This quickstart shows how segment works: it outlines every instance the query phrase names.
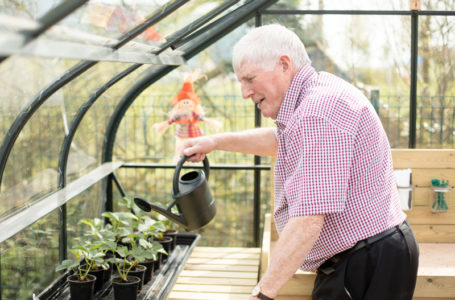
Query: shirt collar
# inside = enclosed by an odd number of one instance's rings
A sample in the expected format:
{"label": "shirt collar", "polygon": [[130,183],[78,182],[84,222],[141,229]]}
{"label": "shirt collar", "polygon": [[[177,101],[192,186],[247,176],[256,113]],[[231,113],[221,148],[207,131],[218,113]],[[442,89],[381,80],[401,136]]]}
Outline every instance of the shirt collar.
{"label": "shirt collar", "polygon": [[287,91],[279,110],[275,123],[277,126],[279,131],[284,129],[287,123],[290,119],[295,110],[300,104],[301,99],[299,98],[301,91],[304,87],[305,83],[316,73],[315,69],[311,65],[307,64],[300,69],[294,77]]}

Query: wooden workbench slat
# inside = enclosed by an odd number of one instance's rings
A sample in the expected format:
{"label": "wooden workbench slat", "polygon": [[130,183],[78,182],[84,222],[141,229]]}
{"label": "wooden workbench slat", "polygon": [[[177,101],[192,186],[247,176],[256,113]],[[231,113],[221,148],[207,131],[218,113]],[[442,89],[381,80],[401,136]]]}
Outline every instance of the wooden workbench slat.
{"label": "wooden workbench slat", "polygon": [[258,265],[254,266],[235,265],[235,264],[231,265],[227,265],[207,264],[188,264],[188,262],[185,266],[185,270],[218,271],[242,272],[253,272],[257,273],[258,269]]}
{"label": "wooden workbench slat", "polygon": [[417,240],[420,243],[438,243],[442,240],[448,243],[455,243],[455,225],[411,225]]}
{"label": "wooden workbench slat", "polygon": [[226,265],[243,265],[258,266],[259,264],[259,260],[257,259],[230,259],[208,258],[194,258],[190,257],[187,261],[187,264],[208,264],[215,265],[213,264]]}
{"label": "wooden workbench slat", "polygon": [[190,257],[195,258],[211,258],[230,259],[258,259],[260,258],[260,254],[250,253],[205,253],[198,252],[200,253],[192,253]]}
{"label": "wooden workbench slat", "polygon": [[419,224],[424,225],[424,224],[441,225],[455,225],[455,209],[450,209],[446,212],[442,213],[432,213],[430,207],[422,206],[412,207],[412,210],[405,212],[408,220],[411,225]]}
{"label": "wooden workbench slat", "polygon": [[393,161],[394,168],[426,168],[430,169],[435,168],[454,168],[455,164],[455,153],[453,149],[392,149],[392,153]]}
{"label": "wooden workbench slat", "polygon": [[225,293],[244,293],[246,294],[251,292],[255,285],[242,286],[220,285],[202,285],[180,284],[176,284],[173,289],[173,291],[184,292],[198,292],[198,293],[202,292]]}
{"label": "wooden workbench slat", "polygon": [[441,298],[450,299],[455,299],[455,281],[453,276],[442,277],[428,276],[422,276],[418,275],[414,296],[419,297],[427,297],[433,299]]}
{"label": "wooden workbench slat", "polygon": [[196,284],[207,285],[211,284],[216,285],[236,285],[251,286],[255,286],[257,282],[257,278],[223,278],[201,277],[191,277],[179,276],[176,281],[177,284]]}
{"label": "wooden workbench slat", "polygon": [[197,271],[187,270],[183,269],[179,276],[192,277],[207,277],[228,278],[257,278],[257,272],[234,272],[212,271]]}
{"label": "wooden workbench slat", "polygon": [[449,184],[453,185],[452,180],[449,179],[454,179],[455,169],[433,168],[427,169],[429,168],[412,168],[412,184],[422,187],[431,187],[431,179],[449,180]]}
{"label": "wooden workbench slat", "polygon": [[251,248],[231,247],[196,247],[193,251],[192,253],[205,253],[209,252],[218,253],[240,253],[238,252],[245,253],[251,253],[260,254],[260,249],[258,248]]}
{"label": "wooden workbench slat", "polygon": [[234,294],[212,293],[196,293],[176,292],[171,292],[169,296],[168,295],[168,300],[183,300],[187,299],[210,300],[249,300],[250,298],[250,293],[246,294]]}

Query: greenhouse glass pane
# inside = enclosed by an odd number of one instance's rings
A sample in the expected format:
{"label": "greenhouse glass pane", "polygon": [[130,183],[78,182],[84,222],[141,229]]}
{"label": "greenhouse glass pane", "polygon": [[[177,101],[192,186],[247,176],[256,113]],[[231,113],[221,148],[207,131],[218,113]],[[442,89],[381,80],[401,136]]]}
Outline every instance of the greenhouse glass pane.
{"label": "greenhouse glass pane", "polygon": [[77,62],[72,60],[48,59],[29,57],[15,56],[7,59],[0,64],[0,78],[3,78],[0,82],[0,112],[2,119],[0,123],[0,138],[2,141],[17,116],[34,98],[38,96],[40,91],[54,81],[68,69],[72,67]]}
{"label": "greenhouse glass pane", "polygon": [[[455,42],[453,38],[455,35],[455,16],[421,16],[419,19],[419,41],[418,64],[418,81],[417,126],[416,143],[418,148],[453,148],[455,145],[454,137],[455,133],[455,75]],[[455,3],[450,3],[452,9],[455,9]]]}
{"label": "greenhouse glass pane", "polygon": [[58,261],[58,245],[59,219],[57,211],[55,211],[14,236],[0,244],[1,266],[1,275],[2,299],[32,299],[33,294],[37,295],[46,287],[52,283],[55,278],[60,274],[54,271]]}
{"label": "greenhouse glass pane", "polygon": [[[124,95],[138,79],[142,76],[142,72],[146,71],[149,66],[142,66],[128,76],[119,81],[100,96],[85,116],[81,123],[73,141],[78,147],[81,150],[95,161],[97,165],[101,164],[101,153],[105,137],[107,127],[116,107]],[[114,68],[111,64],[105,63],[100,70],[97,76],[98,83],[97,88],[104,84],[116,75],[131,66],[127,64],[120,64]],[[87,173],[90,169],[81,169],[80,172],[71,173],[71,178],[75,178]],[[91,88],[90,93],[95,92],[96,89]],[[106,72],[109,74],[102,74]]]}
{"label": "greenhouse glass pane", "polygon": [[63,3],[67,0],[42,0],[38,1],[34,0],[24,0],[20,1],[0,1],[0,13],[22,17],[30,19],[37,19],[47,13],[48,11],[62,3]]}
{"label": "greenhouse glass pane", "polygon": [[[119,38],[125,33],[144,21],[146,18],[158,13],[167,4],[171,2],[167,0],[156,0],[152,1],[146,0],[98,0],[91,1],[75,13],[61,22],[62,25],[69,26],[94,34],[114,38]],[[146,40],[147,35],[143,33],[142,40]]]}
{"label": "greenhouse glass pane", "polygon": [[162,20],[136,39],[134,40],[138,42],[144,41],[161,42],[165,41],[165,37],[181,29],[198,18],[221,4],[219,1],[207,0],[202,0],[198,1],[190,1],[181,7],[176,11],[164,19]]}
{"label": "greenhouse glass pane", "polygon": [[78,237],[82,237],[84,232],[88,231],[88,226],[81,223],[81,219],[96,218],[101,218],[102,188],[102,182],[99,182],[94,185],[67,203],[67,224],[68,246],[68,255],[71,256],[70,250],[74,244],[74,239]]}
{"label": "greenhouse glass pane", "polygon": [[[101,164],[101,149],[107,120],[112,112],[112,107],[119,99],[119,97],[109,97],[109,90],[99,97],[86,113],[78,127],[70,148],[67,167],[67,183],[76,179],[92,170]],[[65,128],[71,128],[73,121],[80,110],[86,107],[92,95],[117,74],[132,65],[131,64],[121,63],[100,62],[80,76],[72,81],[62,89],[65,95],[64,102],[64,122]],[[109,100],[103,104],[106,106],[99,109],[98,102],[103,102],[104,98]],[[59,148],[63,142],[63,139],[59,141]],[[117,88],[116,84],[111,89]],[[120,81],[118,85],[122,86]]]}
{"label": "greenhouse glass pane", "polygon": [[[152,1],[146,0],[97,0],[90,1],[59,22],[60,25],[80,31],[112,38],[118,38],[131,29],[140,23],[147,17],[159,12],[163,6],[171,2],[166,0],[156,0]],[[57,5],[66,1],[46,0],[27,0],[18,2],[16,1],[0,1],[0,13],[6,14],[29,19],[37,19],[45,14]]]}
{"label": "greenhouse glass pane", "polygon": [[[0,217],[20,209],[55,190],[57,183],[57,166],[54,160],[57,156],[58,145],[53,139],[59,136],[63,138],[65,132],[62,122],[62,105],[65,95],[61,90],[53,94],[28,122],[19,135],[10,154],[2,180],[0,198]],[[42,59],[23,57],[11,57],[0,65],[1,86],[0,99],[0,113],[2,117],[0,133],[2,142],[11,132],[11,126],[28,104],[37,99],[44,88],[56,80],[67,70],[73,66],[75,62],[55,59]]]}
{"label": "greenhouse glass pane", "polygon": [[372,0],[368,1],[358,0],[321,0],[317,1],[301,0],[285,0],[271,6],[270,9],[290,9],[313,10],[409,10],[409,0]]}
{"label": "greenhouse glass pane", "polygon": [[392,147],[408,147],[410,72],[410,16],[352,16],[324,15],[322,16],[265,16],[264,24],[274,23],[278,22],[291,28],[299,28],[295,31],[303,40],[313,65],[317,71],[325,71],[335,74],[359,88],[372,103],[379,114],[389,138]]}

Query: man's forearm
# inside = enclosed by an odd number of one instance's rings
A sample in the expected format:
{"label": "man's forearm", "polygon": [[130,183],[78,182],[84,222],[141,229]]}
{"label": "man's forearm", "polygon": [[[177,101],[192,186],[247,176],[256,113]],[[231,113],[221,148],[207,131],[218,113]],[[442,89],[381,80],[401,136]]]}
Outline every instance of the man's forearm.
{"label": "man's forearm", "polygon": [[324,215],[318,215],[316,216],[308,216],[291,218],[281,234],[274,248],[271,258],[270,264],[264,275],[259,282],[262,292],[269,297],[276,297],[279,291],[294,274],[303,262],[319,236],[323,225]]}
{"label": "man's forearm", "polygon": [[278,145],[273,128],[256,128],[240,132],[224,133],[213,135],[216,146],[216,150],[221,150],[233,152],[238,152],[263,156],[269,156],[276,155]]}

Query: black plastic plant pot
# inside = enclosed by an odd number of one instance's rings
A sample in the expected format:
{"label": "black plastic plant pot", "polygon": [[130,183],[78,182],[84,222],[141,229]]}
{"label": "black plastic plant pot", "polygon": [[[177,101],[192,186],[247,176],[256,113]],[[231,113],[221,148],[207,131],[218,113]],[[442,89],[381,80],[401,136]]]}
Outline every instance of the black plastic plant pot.
{"label": "black plastic plant pot", "polygon": [[109,264],[109,268],[107,269],[102,270],[104,271],[103,278],[103,284],[104,284],[110,280],[113,268],[114,268],[114,266]]}
{"label": "black plastic plant pot", "polygon": [[67,280],[69,284],[70,293],[71,297],[71,300],[92,300],[94,295],[94,288],[96,277],[92,275],[88,274],[85,280],[79,280],[79,275],[72,275],[68,276]]}
{"label": "black plastic plant pot", "polygon": [[146,260],[146,261],[139,263],[142,265],[146,267],[147,269],[145,270],[143,282],[144,286],[146,284],[152,279],[154,270],[154,265],[155,261],[153,260]]}
{"label": "black plastic plant pot", "polygon": [[141,291],[144,279],[144,274],[146,270],[146,266],[141,265],[137,265],[128,272],[128,276],[134,276],[139,278],[140,280],[140,282],[138,284],[138,293]]}
{"label": "black plastic plant pot", "polygon": [[172,229],[164,232],[164,236],[167,237],[171,237],[173,240],[171,244],[171,251],[173,251],[175,249],[177,242],[178,231],[174,229]]}
{"label": "black plastic plant pot", "polygon": [[158,257],[156,261],[154,261],[154,272],[158,271],[160,269],[162,262],[162,253],[158,253]]}
{"label": "black plastic plant pot", "polygon": [[114,292],[114,300],[137,300],[138,290],[138,285],[141,279],[135,276],[127,276],[127,282],[123,281],[121,277],[116,277],[112,279],[112,284]]}
{"label": "black plastic plant pot", "polygon": [[158,239],[156,239],[163,247],[166,252],[168,253],[167,255],[162,253],[159,254],[162,256],[162,262],[166,262],[168,257],[169,254],[170,256],[172,244],[173,242],[173,238],[169,236],[163,236],[163,238],[162,240]]}
{"label": "black plastic plant pot", "polygon": [[[104,269],[100,269],[91,269],[89,272],[89,274],[95,276],[96,278],[95,284],[94,287],[94,292],[95,294],[103,288],[104,282]],[[85,271],[84,269],[83,271]]]}

